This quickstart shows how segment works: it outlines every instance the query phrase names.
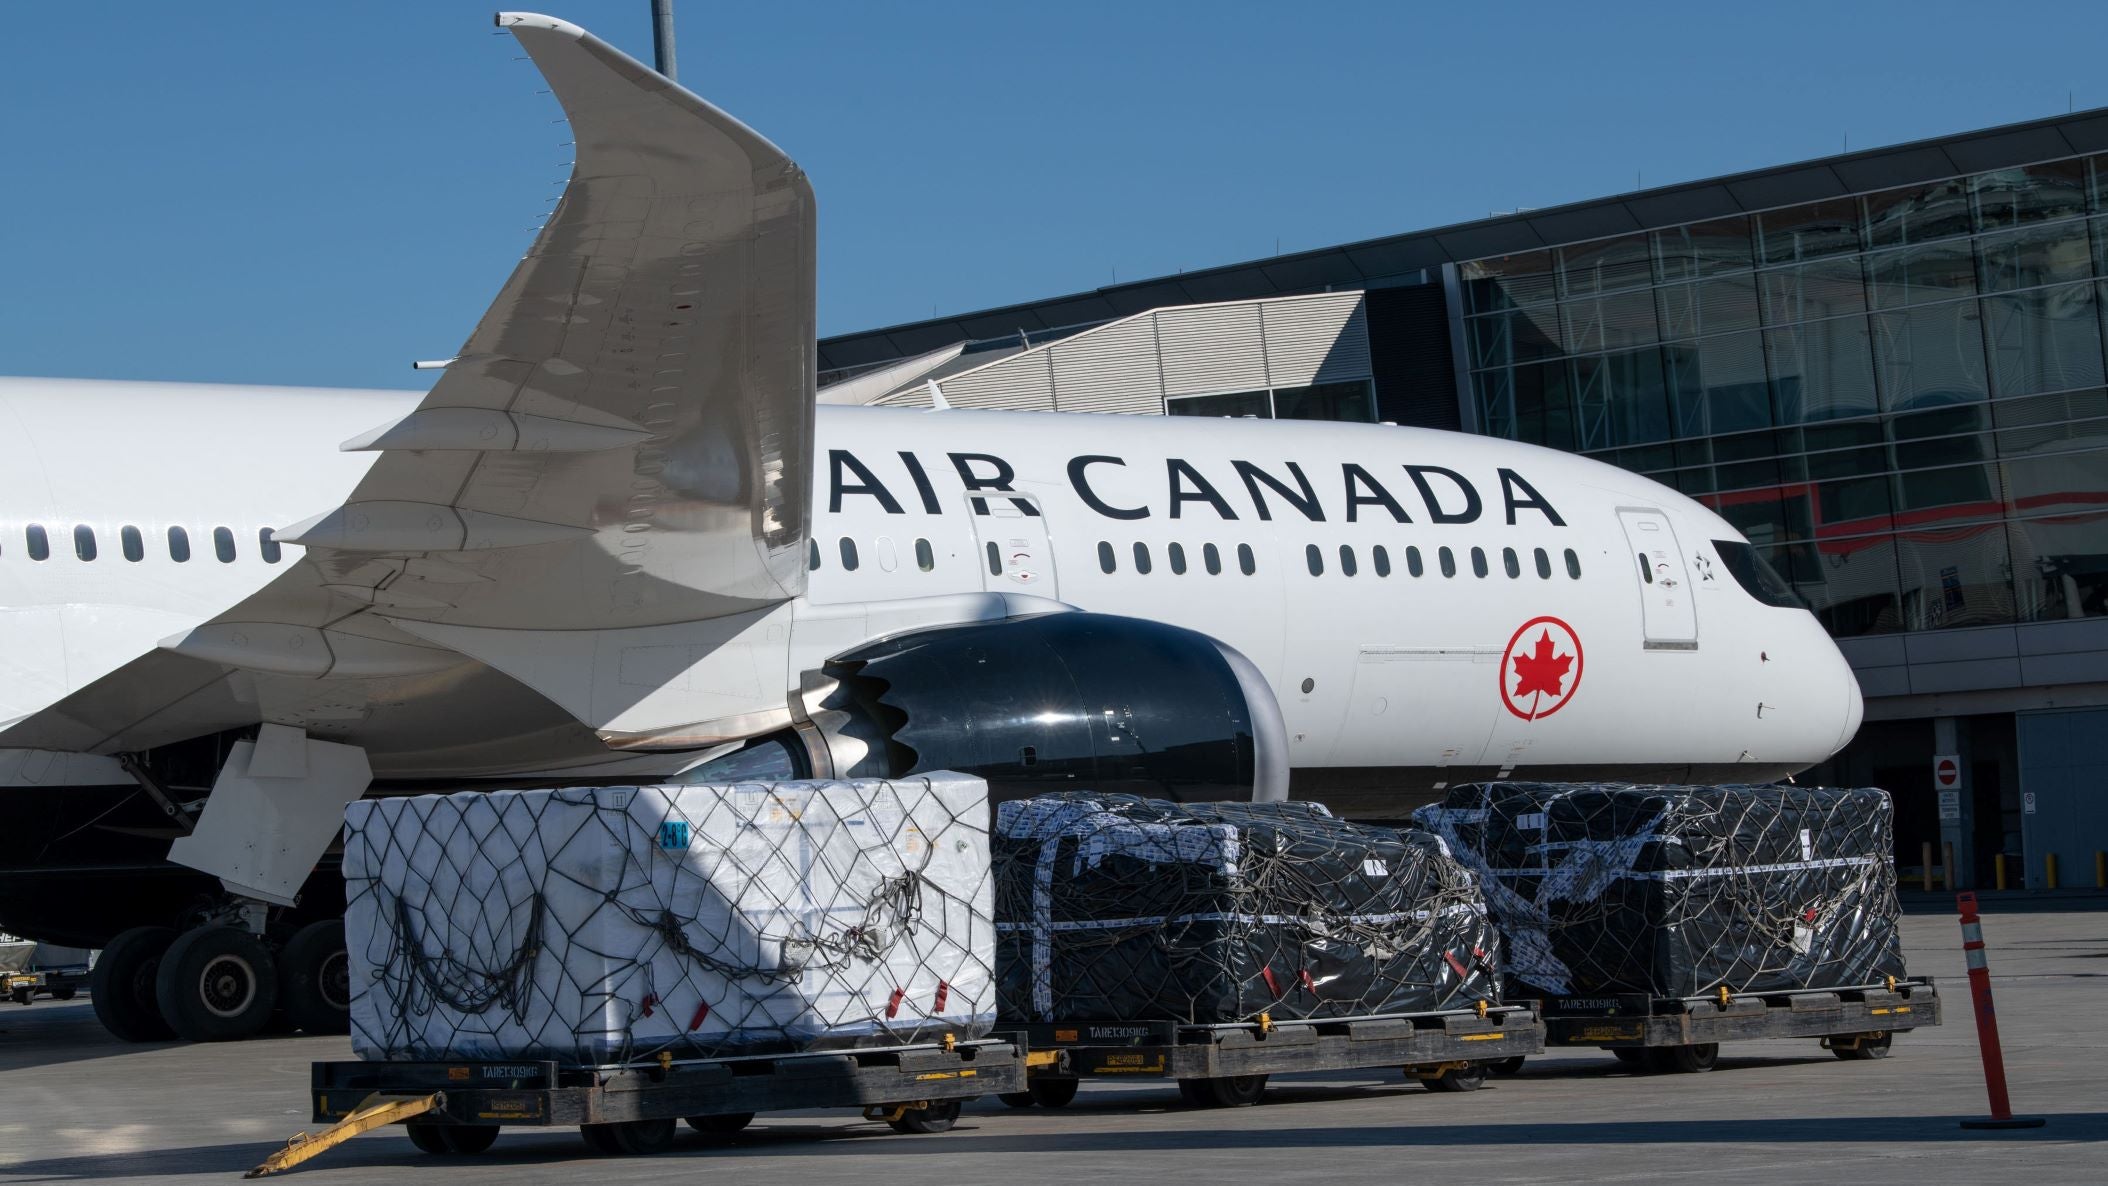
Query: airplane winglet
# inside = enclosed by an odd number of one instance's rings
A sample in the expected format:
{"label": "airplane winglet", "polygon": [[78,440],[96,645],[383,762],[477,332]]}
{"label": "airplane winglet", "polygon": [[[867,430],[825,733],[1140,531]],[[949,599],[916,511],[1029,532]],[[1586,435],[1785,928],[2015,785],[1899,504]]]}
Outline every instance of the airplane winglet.
{"label": "airplane winglet", "polygon": [[580,39],[588,35],[584,28],[562,19],[536,13],[499,11],[495,14],[494,21],[497,27],[509,29],[522,27],[545,30]]}

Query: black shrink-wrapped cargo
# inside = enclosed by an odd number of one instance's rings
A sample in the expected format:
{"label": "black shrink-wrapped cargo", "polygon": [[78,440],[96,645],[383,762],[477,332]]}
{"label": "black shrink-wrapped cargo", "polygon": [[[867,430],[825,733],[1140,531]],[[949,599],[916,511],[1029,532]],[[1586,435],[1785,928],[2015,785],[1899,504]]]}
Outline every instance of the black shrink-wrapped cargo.
{"label": "black shrink-wrapped cargo", "polygon": [[1249,1020],[1265,1012],[1276,1018],[1335,1017],[1466,1007],[1481,999],[1497,1003],[1496,941],[1473,876],[1427,833],[1350,824],[1309,803],[1173,803],[1123,795],[1067,793],[1001,803],[992,844],[996,888],[998,1013],[1013,1021],[1143,1019],[1202,1024]]}
{"label": "black shrink-wrapped cargo", "polygon": [[1502,939],[1509,991],[1552,996],[1627,993],[1674,997],[1872,984],[1902,972],[1888,795],[1879,789],[1498,783],[1453,788],[1443,804],[1418,811],[1415,820],[1446,838],[1457,855],[1479,874]]}

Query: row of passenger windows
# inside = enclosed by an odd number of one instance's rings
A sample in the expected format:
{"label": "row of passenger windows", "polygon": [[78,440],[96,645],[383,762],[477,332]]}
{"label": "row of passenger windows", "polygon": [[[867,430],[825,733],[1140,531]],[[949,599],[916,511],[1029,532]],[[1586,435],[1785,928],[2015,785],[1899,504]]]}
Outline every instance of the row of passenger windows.
{"label": "row of passenger windows", "polygon": [[[1170,543],[1165,548],[1168,565],[1172,573],[1182,575],[1189,570],[1187,550],[1180,543]],[[1202,545],[1200,562],[1208,575],[1220,575],[1223,571],[1222,555],[1214,543]],[[1149,545],[1139,541],[1133,544],[1133,566],[1137,573],[1147,575],[1154,569]],[[1117,555],[1114,546],[1102,540],[1097,547],[1101,570],[1109,575],[1118,569]],[[1236,551],[1238,569],[1244,576],[1256,573],[1256,556],[1248,544],[1238,544]]]}
{"label": "row of passenger windows", "polygon": [[[29,524],[25,530],[26,553],[32,561],[47,561],[51,554],[50,534],[42,524]],[[73,551],[80,561],[95,561],[99,554],[97,535],[93,526],[82,524],[72,528]],[[140,527],[125,525],[119,531],[119,549],[126,561],[139,562],[145,558],[146,542]],[[193,554],[189,533],[182,526],[171,526],[165,531],[168,557],[177,563],[188,562]],[[213,551],[220,563],[233,563],[237,558],[237,542],[232,529],[222,526],[211,531]],[[281,547],[271,528],[261,528],[258,534],[258,553],[265,562],[275,564],[282,559]]]}
{"label": "row of passenger windows", "polygon": [[[1377,577],[1388,577],[1393,570],[1389,552],[1382,544],[1369,548],[1371,565]],[[1501,553],[1502,568],[1510,579],[1520,579],[1524,574],[1523,560],[1515,548],[1502,548]],[[1359,564],[1355,547],[1343,544],[1337,549],[1340,574],[1351,577],[1359,573]],[[1443,578],[1456,577],[1458,570],[1457,557],[1449,546],[1436,548],[1436,560]],[[1545,548],[1534,548],[1532,554],[1534,572],[1541,579],[1552,579],[1554,572],[1553,560]],[[1475,546],[1469,549],[1470,566],[1474,577],[1487,578],[1491,570],[1487,553],[1483,548]],[[1314,544],[1306,546],[1306,564],[1311,575],[1323,576],[1326,565],[1325,550]],[[1421,577],[1426,571],[1419,547],[1409,545],[1405,550],[1405,568],[1411,577]],[[1563,551],[1564,566],[1569,577],[1578,580],[1581,575],[1580,559],[1572,548]]]}
{"label": "row of passenger windows", "polygon": [[[856,540],[843,535],[837,543],[841,567],[848,572],[860,568],[861,560]],[[917,566],[921,572],[932,572],[935,566],[934,549],[926,538],[918,538],[912,543]],[[892,540],[888,537],[880,537],[875,544],[881,567],[889,571],[895,566]],[[809,570],[818,570],[822,564],[822,552],[819,540],[809,540]],[[1001,571],[1001,558],[996,544],[992,542],[987,546],[991,571],[999,575]]]}

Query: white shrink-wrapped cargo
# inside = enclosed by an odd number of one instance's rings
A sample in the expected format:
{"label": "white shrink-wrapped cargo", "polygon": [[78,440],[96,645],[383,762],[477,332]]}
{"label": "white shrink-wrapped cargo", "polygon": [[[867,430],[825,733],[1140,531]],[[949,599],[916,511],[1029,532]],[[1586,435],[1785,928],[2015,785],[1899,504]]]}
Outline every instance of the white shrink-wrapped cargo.
{"label": "white shrink-wrapped cargo", "polygon": [[943,774],[901,780],[566,789],[364,800],[348,808],[344,862],[354,1051],[364,1059],[531,1058],[599,1066],[671,1053],[681,1058],[985,1035],[994,1018],[992,897],[986,785],[977,778]]}

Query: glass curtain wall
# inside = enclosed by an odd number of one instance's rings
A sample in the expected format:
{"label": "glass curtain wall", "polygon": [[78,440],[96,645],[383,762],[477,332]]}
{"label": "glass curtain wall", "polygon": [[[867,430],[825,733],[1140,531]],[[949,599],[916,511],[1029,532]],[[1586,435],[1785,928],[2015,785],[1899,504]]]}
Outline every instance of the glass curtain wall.
{"label": "glass curtain wall", "polygon": [[1483,432],[1584,453],[1645,474],[1695,497],[1741,528],[1838,636],[2108,615],[2108,394],[2102,341],[2108,309],[2108,156],[2053,162],[1463,265],[1471,391]]}

